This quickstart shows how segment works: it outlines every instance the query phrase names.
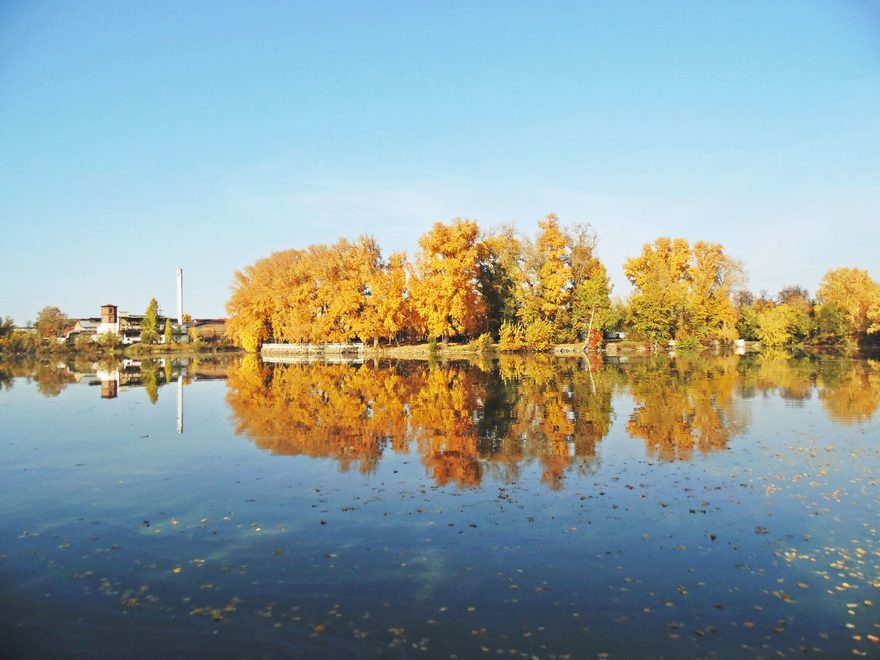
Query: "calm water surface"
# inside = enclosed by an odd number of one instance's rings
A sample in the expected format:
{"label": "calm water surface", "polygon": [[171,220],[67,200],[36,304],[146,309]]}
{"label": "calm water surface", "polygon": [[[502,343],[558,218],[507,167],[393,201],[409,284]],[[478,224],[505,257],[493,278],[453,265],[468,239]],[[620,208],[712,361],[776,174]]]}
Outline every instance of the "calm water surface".
{"label": "calm water surface", "polygon": [[705,358],[661,357],[614,361],[509,357],[475,362],[327,364],[265,364],[252,356],[232,362],[0,365],[0,649],[2,657],[406,657],[745,657],[877,655],[880,645],[880,489],[880,360],[846,358],[799,358],[779,354]]}

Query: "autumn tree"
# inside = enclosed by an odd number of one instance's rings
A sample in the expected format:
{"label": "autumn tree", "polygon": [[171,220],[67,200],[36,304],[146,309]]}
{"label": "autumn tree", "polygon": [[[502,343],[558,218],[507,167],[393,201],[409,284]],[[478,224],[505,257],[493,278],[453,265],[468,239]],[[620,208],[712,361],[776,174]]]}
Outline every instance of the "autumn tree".
{"label": "autumn tree", "polygon": [[597,239],[595,233],[589,226],[577,224],[567,232],[567,240],[569,247],[572,276],[571,313],[571,337],[591,328],[598,331],[605,330],[612,319],[610,294],[611,286],[607,272],[604,266],[595,255]]}
{"label": "autumn tree", "polygon": [[68,318],[58,307],[48,306],[39,311],[34,324],[37,334],[41,338],[50,338],[60,336],[68,323]]}
{"label": "autumn tree", "polygon": [[624,274],[635,289],[630,302],[634,329],[652,340],[657,341],[677,337],[685,328],[685,317],[688,295],[691,253],[689,243],[683,239],[658,238],[653,244],[645,244],[640,255],[624,262]]}
{"label": "autumn tree", "polygon": [[730,341],[738,338],[735,327],[737,316],[731,297],[731,286],[738,281],[741,274],[740,266],[727,256],[720,244],[698,241],[693,245],[690,273],[690,288],[687,305],[688,334],[699,339],[721,339]]}
{"label": "autumn tree", "polygon": [[740,278],[740,266],[727,256],[720,244],[697,242],[691,247],[685,239],[658,238],[653,244],[644,245],[641,255],[627,260],[624,265],[625,275],[636,289],[630,301],[634,328],[654,341],[684,338],[733,340],[736,336],[737,313],[731,298],[731,288]]}
{"label": "autumn tree", "polygon": [[515,229],[509,225],[502,225],[492,229],[483,236],[482,241],[485,248],[484,257],[480,264],[479,285],[480,291],[486,306],[488,330],[495,335],[499,335],[502,325],[507,324],[511,326],[517,324],[520,305],[520,291],[523,284],[523,242]]}
{"label": "autumn tree", "polygon": [[172,327],[170,319],[166,318],[164,327],[164,331],[163,335],[165,344],[170,345],[173,341],[173,334]]}
{"label": "autumn tree", "polygon": [[430,337],[446,339],[454,335],[474,335],[486,326],[486,307],[479,288],[480,266],[485,253],[485,247],[479,239],[479,228],[474,221],[455,219],[450,225],[436,223],[433,228],[419,239],[420,251],[416,256],[416,262],[412,272],[412,290],[411,303],[421,320],[422,328]]}
{"label": "autumn tree", "polygon": [[791,285],[782,288],[777,297],[779,304],[787,304],[798,309],[806,315],[810,315],[813,311],[813,305],[808,291],[804,288],[798,285]]}
{"label": "autumn tree", "polygon": [[145,312],[142,324],[141,341],[146,344],[154,344],[158,339],[158,304],[156,299],[152,297]]}
{"label": "autumn tree", "polygon": [[365,318],[361,335],[364,342],[372,338],[376,344],[379,339],[393,339],[404,329],[412,326],[414,322],[412,309],[408,299],[407,265],[406,253],[393,253],[382,267],[371,271],[367,279],[368,294],[365,304]]}
{"label": "autumn tree", "polygon": [[537,293],[539,301],[538,313],[540,319],[549,322],[557,334],[563,334],[568,326],[570,318],[570,305],[572,290],[572,268],[566,237],[559,225],[558,218],[552,213],[538,223],[539,230],[535,246],[540,263],[536,275]]}
{"label": "autumn tree", "polygon": [[4,338],[11,334],[15,328],[14,322],[11,317],[5,317],[0,323],[0,339]]}
{"label": "autumn tree", "polygon": [[[484,286],[490,314],[490,327],[498,333],[502,344],[513,350],[527,345],[534,349],[538,344],[549,346],[554,342],[569,341],[588,328],[591,318],[596,329],[603,329],[610,306],[610,283],[604,267],[595,255],[596,235],[589,225],[576,224],[570,227],[563,227],[555,215],[551,214],[538,223],[538,231],[534,240],[519,234],[509,227],[498,228],[484,238],[488,255],[484,272],[490,276],[485,279],[494,286]],[[527,333],[534,341],[526,339]]]}
{"label": "autumn tree", "polygon": [[237,345],[250,352],[256,351],[262,343],[272,338],[280,340],[295,341],[307,340],[313,316],[317,308],[315,279],[310,264],[315,258],[304,250],[283,250],[263,258],[235,273],[231,297],[226,306],[229,317],[226,330],[227,336]]}
{"label": "autumn tree", "polygon": [[793,342],[796,337],[795,333],[799,317],[798,309],[784,303],[774,307],[763,310],[758,314],[758,338],[762,344],[772,347],[784,346]]}
{"label": "autumn tree", "polygon": [[880,331],[880,286],[871,279],[865,270],[853,268],[839,268],[830,270],[824,275],[817,293],[817,300],[822,305],[833,303],[844,317],[851,333],[862,334]]}

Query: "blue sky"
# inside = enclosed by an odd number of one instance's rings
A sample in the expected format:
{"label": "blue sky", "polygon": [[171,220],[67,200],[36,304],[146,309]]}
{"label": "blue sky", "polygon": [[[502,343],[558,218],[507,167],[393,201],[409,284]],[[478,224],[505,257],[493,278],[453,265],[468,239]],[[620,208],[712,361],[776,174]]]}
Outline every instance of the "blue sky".
{"label": "blue sky", "polygon": [[565,223],[590,222],[618,295],[630,291],[622,275],[622,262],[660,235],[720,242],[745,265],[754,292],[797,283],[815,292],[823,272],[835,266],[861,267],[880,280],[880,4],[872,1],[786,2],[443,2],[16,2],[0,0],[0,232],[5,247],[0,265],[0,313],[24,324],[44,305],[56,305],[72,316],[96,315],[103,302],[142,312],[153,295],[167,312],[174,309],[175,268],[185,268],[185,308],[195,316],[221,316],[234,271],[273,251],[369,233],[386,251],[416,251],[418,237],[435,222],[466,216],[486,227],[508,221],[532,233],[537,221],[552,211]]}

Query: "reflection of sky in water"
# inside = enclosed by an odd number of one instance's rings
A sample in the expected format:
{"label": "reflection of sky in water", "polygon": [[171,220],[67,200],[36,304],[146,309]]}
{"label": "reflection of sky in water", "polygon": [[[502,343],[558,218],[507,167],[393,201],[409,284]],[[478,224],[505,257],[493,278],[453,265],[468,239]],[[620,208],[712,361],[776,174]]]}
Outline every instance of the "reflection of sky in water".
{"label": "reflection of sky in water", "polygon": [[[113,655],[121,647],[147,654],[200,648],[216,654],[388,655],[469,656],[500,650],[545,657],[558,653],[691,656],[717,651],[725,657],[820,650],[830,656],[876,650],[873,603],[879,578],[877,532],[878,363],[826,360],[765,363],[749,356],[738,360],[632,360],[625,366],[517,359],[483,370],[460,363],[435,368],[412,364],[389,379],[386,367],[363,366],[363,375],[298,366],[298,382],[288,367],[234,366],[227,382],[186,375],[184,433],[176,433],[176,371],[169,381],[160,368],[154,397],[135,382],[108,400],[86,382],[53,386],[51,399],[21,377],[0,398],[3,438],[0,470],[1,636],[12,651]],[[305,393],[320,393],[336,416],[309,418]],[[336,402],[328,385],[340,372],[348,376]],[[365,419],[371,436],[342,424]],[[371,415],[348,409],[357,400]]]}

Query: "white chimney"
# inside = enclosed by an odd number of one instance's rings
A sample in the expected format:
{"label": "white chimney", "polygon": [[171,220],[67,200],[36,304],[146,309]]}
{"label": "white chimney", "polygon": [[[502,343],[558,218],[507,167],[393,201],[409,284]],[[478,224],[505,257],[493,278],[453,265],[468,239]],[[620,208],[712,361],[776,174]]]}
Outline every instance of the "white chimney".
{"label": "white chimney", "polygon": [[177,321],[179,326],[183,324],[183,311],[182,313],[183,305],[183,270],[179,267],[176,272],[177,278]]}

